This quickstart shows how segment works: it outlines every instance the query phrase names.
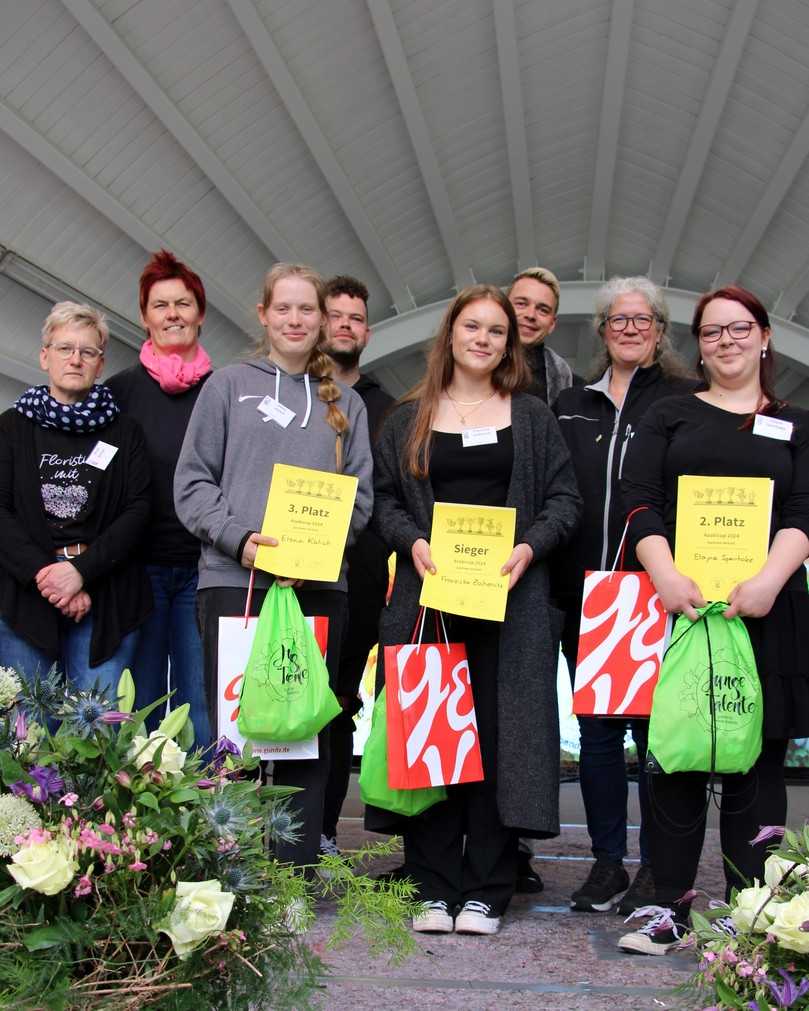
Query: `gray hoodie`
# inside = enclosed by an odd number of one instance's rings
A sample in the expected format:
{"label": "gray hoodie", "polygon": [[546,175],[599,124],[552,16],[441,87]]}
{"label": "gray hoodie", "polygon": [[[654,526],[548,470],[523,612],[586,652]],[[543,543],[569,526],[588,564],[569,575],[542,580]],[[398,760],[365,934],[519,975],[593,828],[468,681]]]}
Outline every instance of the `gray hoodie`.
{"label": "gray hoodie", "polygon": [[[203,542],[199,566],[199,588],[248,585],[249,574],[238,558],[240,544],[249,532],[261,529],[273,466],[276,462],[335,472],[335,431],[326,422],[327,405],[318,398],[319,381],[308,376],[309,396],[305,374],[290,375],[266,359],[238,363],[215,371],[202,389],[191,416],[175,471],[174,494],[176,511],[183,525]],[[367,524],[373,508],[372,463],[365,406],[357,393],[340,383],[341,395],[337,404],[350,422],[343,444],[343,473],[356,476],[359,481],[349,536],[349,544]],[[279,401],[296,414],[286,429],[265,417],[256,407],[267,394],[275,398],[277,383]],[[338,583],[317,583],[317,587],[346,590],[345,563]],[[268,587],[272,577],[256,569],[256,587]]]}

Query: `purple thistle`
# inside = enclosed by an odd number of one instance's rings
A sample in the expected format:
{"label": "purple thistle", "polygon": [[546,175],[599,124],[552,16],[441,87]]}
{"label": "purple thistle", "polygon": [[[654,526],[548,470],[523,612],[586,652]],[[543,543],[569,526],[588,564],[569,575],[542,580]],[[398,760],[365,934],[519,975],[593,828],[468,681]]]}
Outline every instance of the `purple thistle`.
{"label": "purple thistle", "polygon": [[804,978],[797,986],[794,979],[786,970],[778,968],[778,972],[785,982],[780,986],[769,978],[765,981],[770,988],[780,1008],[789,1008],[809,990],[809,978]]}
{"label": "purple thistle", "polygon": [[10,784],[10,789],[13,794],[26,797],[34,803],[44,803],[52,797],[64,791],[64,782],[57,770],[49,766],[33,766],[27,774],[34,780],[33,784],[20,781]]}
{"label": "purple thistle", "polygon": [[772,825],[768,826],[760,826],[760,832],[750,841],[750,845],[756,845],[762,842],[775,838],[779,838],[783,837],[785,830],[784,826],[777,826]]}

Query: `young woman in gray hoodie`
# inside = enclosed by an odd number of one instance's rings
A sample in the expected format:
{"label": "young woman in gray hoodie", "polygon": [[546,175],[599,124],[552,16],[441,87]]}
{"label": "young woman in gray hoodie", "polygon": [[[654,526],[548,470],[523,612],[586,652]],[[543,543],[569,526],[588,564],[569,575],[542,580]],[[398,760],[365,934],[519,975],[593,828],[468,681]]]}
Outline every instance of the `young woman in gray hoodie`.
{"label": "young woman in gray hoodie", "polygon": [[[309,267],[277,263],[267,274],[258,314],[265,333],[257,356],[214,372],[203,389],[193,411],[176,469],[174,489],[177,514],[185,526],[202,541],[197,608],[203,642],[206,690],[213,727],[215,718],[219,618],[244,613],[247,588],[259,544],[275,545],[273,538],[260,536],[273,466],[276,462],[357,476],[359,483],[350,527],[349,544],[367,524],[372,510],[372,465],[365,406],[357,393],[331,379],[331,362],[322,349],[325,312],[323,280]],[[328,733],[320,733],[318,759],[275,762],[274,782],[305,788],[292,797],[293,813],[303,825],[296,843],[279,845],[278,858],[303,865],[316,862],[329,760]],[[309,581],[294,584],[304,614],[329,616],[327,663],[332,679],[337,671],[347,605],[345,565],[337,583]],[[251,614],[258,614],[273,576],[256,569]],[[258,407],[268,395],[280,406],[270,416]]]}

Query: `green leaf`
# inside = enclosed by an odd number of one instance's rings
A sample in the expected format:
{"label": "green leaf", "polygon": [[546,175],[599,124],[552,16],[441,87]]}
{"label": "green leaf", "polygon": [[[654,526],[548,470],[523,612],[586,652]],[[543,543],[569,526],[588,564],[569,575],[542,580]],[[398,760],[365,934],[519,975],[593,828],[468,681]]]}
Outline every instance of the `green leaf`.
{"label": "green leaf", "polygon": [[195,741],[195,729],[192,721],[189,715],[177,736],[177,744],[184,751],[188,752],[193,748]]}
{"label": "green leaf", "polygon": [[0,750],[0,776],[7,785],[20,780],[32,782],[21,765],[5,750]]}
{"label": "green leaf", "polygon": [[731,1008],[738,1009],[744,1008],[744,1004],[740,996],[736,994],[725,982],[718,978],[715,981],[716,993],[723,1003],[727,1005]]}
{"label": "green leaf", "polygon": [[712,929],[710,923],[702,914],[695,910],[691,910],[691,921],[694,928],[700,931],[711,931]]}
{"label": "green leaf", "polygon": [[160,807],[157,799],[151,792],[144,792],[136,796],[136,802],[143,807],[146,807],[159,812]]}
{"label": "green leaf", "polygon": [[98,758],[101,754],[101,750],[97,745],[90,741],[77,737],[72,737],[67,739],[70,743],[71,750],[75,752],[79,757],[89,759]]}
{"label": "green leaf", "polygon": [[170,692],[163,695],[148,705],[138,710],[132,714],[132,721],[121,725],[119,732],[119,740],[125,743],[131,741],[133,737],[139,734],[145,734],[144,722],[151,713],[163,706],[174,692]]}
{"label": "green leaf", "polygon": [[35,929],[23,937],[23,943],[30,952],[62,946],[70,941],[69,933],[61,926],[43,926]]}
{"label": "green leaf", "polygon": [[0,891],[0,907],[13,900],[16,896],[24,891],[17,883],[11,885]]}
{"label": "green leaf", "polygon": [[172,711],[162,720],[158,727],[158,732],[170,739],[175,738],[182,729],[187,720],[190,709],[190,703],[185,703]]}
{"label": "green leaf", "polygon": [[167,798],[169,802],[176,804],[181,804],[199,799],[200,794],[198,789],[186,788],[181,788],[171,792]]}
{"label": "green leaf", "polygon": [[131,672],[129,668],[125,668],[122,672],[117,685],[117,698],[118,710],[122,712],[131,713],[134,707],[136,695],[135,684]]}

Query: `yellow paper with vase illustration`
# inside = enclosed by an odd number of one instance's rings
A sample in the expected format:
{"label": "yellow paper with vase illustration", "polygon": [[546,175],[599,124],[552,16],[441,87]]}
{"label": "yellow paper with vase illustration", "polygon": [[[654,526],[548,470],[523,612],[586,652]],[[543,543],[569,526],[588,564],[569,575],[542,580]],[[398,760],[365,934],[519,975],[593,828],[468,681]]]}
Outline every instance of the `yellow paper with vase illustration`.
{"label": "yellow paper with vase illustration", "polygon": [[339,576],[358,484],[358,477],[275,463],[261,533],[279,540],[278,547],[259,546],[256,556],[255,566],[281,577],[334,582]]}
{"label": "yellow paper with vase illustration", "polygon": [[431,556],[436,569],[436,575],[426,574],[423,582],[420,604],[450,613],[503,622],[506,607],[509,576],[500,574],[500,570],[511,555],[514,545],[516,510],[512,508],[463,505],[438,502],[434,507],[430,544]]}
{"label": "yellow paper with vase illustration", "polygon": [[773,492],[773,482],[770,478],[722,477],[681,475],[678,480],[675,544],[675,566],[696,582],[707,601],[726,601],[734,586],[756,574],[764,564],[768,554]]}

